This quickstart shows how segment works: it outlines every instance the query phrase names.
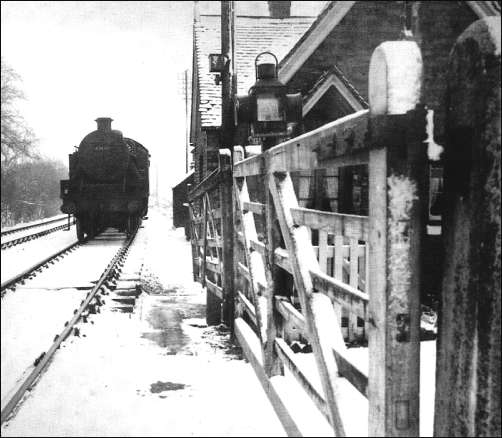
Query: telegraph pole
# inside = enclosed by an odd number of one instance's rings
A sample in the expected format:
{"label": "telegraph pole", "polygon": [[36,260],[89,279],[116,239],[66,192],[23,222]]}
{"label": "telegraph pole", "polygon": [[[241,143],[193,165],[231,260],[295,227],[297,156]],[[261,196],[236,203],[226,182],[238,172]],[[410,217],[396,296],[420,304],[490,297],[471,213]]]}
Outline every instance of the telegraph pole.
{"label": "telegraph pole", "polygon": [[[222,233],[224,237],[223,250],[223,264],[225,268],[222,274],[222,281],[224,292],[221,309],[222,320],[228,325],[233,333],[234,307],[234,244],[233,238],[234,234],[233,214],[233,180],[230,168],[231,159],[229,159],[221,170],[225,175],[220,187],[220,194]],[[221,140],[220,147],[233,150],[234,133],[235,129],[233,117],[233,102],[235,91],[234,36],[234,1],[221,1],[221,54],[226,58],[226,64],[221,74],[222,82],[222,109]]]}
{"label": "telegraph pole", "polygon": [[222,138],[221,147],[232,149],[233,145],[234,122],[233,119],[233,94],[235,93],[234,60],[234,24],[235,20],[234,1],[221,1],[221,54],[226,57],[226,66],[221,74],[222,84],[222,121],[221,128]]}
{"label": "telegraph pole", "polygon": [[186,130],[185,128],[186,134],[186,173],[188,173],[189,167],[189,147],[190,143],[189,132],[190,122],[189,124],[188,102],[188,69],[186,69],[184,73],[185,91],[185,112]]}

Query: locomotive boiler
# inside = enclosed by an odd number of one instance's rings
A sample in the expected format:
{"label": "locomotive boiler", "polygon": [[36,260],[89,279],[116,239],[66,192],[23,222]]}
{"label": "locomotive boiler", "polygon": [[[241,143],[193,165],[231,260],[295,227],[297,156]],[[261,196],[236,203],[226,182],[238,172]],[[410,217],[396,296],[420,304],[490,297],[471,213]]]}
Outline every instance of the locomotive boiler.
{"label": "locomotive boiler", "polygon": [[63,201],[61,212],[75,215],[78,240],[82,241],[87,237],[92,237],[105,227],[113,227],[131,234],[139,225],[142,218],[147,214],[149,190],[149,151],[135,140],[124,137],[121,131],[111,129],[112,118],[97,118],[97,129],[84,137],[76,151],[69,155],[69,179],[61,181],[61,197]]}

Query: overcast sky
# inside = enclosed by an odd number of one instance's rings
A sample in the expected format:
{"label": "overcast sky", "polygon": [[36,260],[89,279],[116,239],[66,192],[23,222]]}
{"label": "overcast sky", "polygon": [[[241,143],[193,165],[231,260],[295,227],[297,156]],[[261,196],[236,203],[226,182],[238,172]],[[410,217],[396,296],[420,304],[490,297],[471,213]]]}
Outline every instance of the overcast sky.
{"label": "overcast sky", "polygon": [[19,104],[23,114],[40,140],[40,148],[44,154],[67,161],[67,156],[87,133],[95,129],[94,118],[107,115],[115,119],[112,126],[143,144],[152,153],[152,165],[158,165],[165,169],[164,183],[169,183],[184,175],[185,110],[183,96],[179,94],[180,84],[179,77],[183,70],[191,66],[193,2],[130,1],[126,2],[77,1],[65,2],[9,2],[1,2],[1,46],[2,58],[23,77],[21,85],[27,99]]}
{"label": "overcast sky", "polygon": [[[162,175],[161,185],[171,185],[179,181],[185,171],[185,106],[180,77],[185,69],[191,69],[193,1],[50,1],[34,2],[1,1],[1,56],[22,78],[21,86],[27,99],[19,103],[21,112],[39,139],[40,149],[45,155],[67,161],[67,156],[86,134],[95,129],[95,117],[109,116],[114,119],[112,126],[147,147],[152,155],[152,167],[158,166]],[[237,2],[237,12],[241,14],[268,15],[266,2]],[[292,15],[315,15],[325,2],[293,2]],[[220,13],[220,2],[200,2],[201,13]]]}

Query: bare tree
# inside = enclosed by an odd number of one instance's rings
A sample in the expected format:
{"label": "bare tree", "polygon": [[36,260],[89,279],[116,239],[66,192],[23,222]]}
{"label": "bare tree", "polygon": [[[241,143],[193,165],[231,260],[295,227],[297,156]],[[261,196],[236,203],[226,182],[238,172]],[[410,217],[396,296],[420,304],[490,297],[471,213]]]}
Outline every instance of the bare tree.
{"label": "bare tree", "polygon": [[20,80],[19,76],[11,67],[6,64],[2,57],[1,62],[1,158],[2,172],[10,168],[12,164],[26,158],[34,158],[37,156],[36,147],[36,139],[31,129],[27,127],[24,119],[19,113],[15,106],[16,100],[25,98],[22,92],[17,85]]}

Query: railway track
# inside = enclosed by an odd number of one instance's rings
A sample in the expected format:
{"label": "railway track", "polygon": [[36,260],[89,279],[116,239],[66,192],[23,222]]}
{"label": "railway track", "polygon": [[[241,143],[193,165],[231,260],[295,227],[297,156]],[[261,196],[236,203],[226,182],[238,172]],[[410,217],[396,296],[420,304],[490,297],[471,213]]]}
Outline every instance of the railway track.
{"label": "railway track", "polygon": [[[98,251],[102,248],[106,248],[109,254],[111,250],[116,249],[112,258],[108,260],[106,267],[97,280],[87,280],[87,284],[91,284],[84,298],[77,309],[67,316],[72,318],[66,322],[62,331],[54,337],[52,344],[46,351],[39,355],[33,364],[24,371],[22,378],[18,378],[9,390],[6,396],[2,395],[1,425],[7,420],[22,399],[26,391],[30,390],[50,361],[61,344],[72,332],[79,321],[86,321],[89,314],[99,312],[99,306],[105,303],[101,295],[108,294],[108,288],[113,288],[113,284],[117,279],[129,250],[135,238],[136,233],[128,239],[123,233],[113,233],[105,231],[103,234],[85,243],[76,243],[60,251],[41,263],[34,269],[38,269],[43,265],[49,263],[67,251],[76,251],[72,258],[77,256],[76,248],[85,248],[89,251]],[[32,271],[23,273],[24,277],[34,272]],[[11,282],[9,287],[15,284]],[[24,288],[30,288],[27,284]],[[2,358],[2,369],[4,364]]]}
{"label": "railway track", "polygon": [[15,288],[16,284],[22,282],[26,279],[34,276],[38,272],[45,268],[59,258],[72,251],[79,245],[79,242],[74,242],[46,257],[40,261],[9,278],[1,282],[0,291],[2,298],[9,288]]}
{"label": "railway track", "polygon": [[[55,217],[7,229],[1,232],[1,249],[3,250],[17,245],[52,233],[61,230],[68,229],[68,219],[67,215],[60,215]],[[70,225],[74,224],[74,219],[73,216],[70,220]]]}

